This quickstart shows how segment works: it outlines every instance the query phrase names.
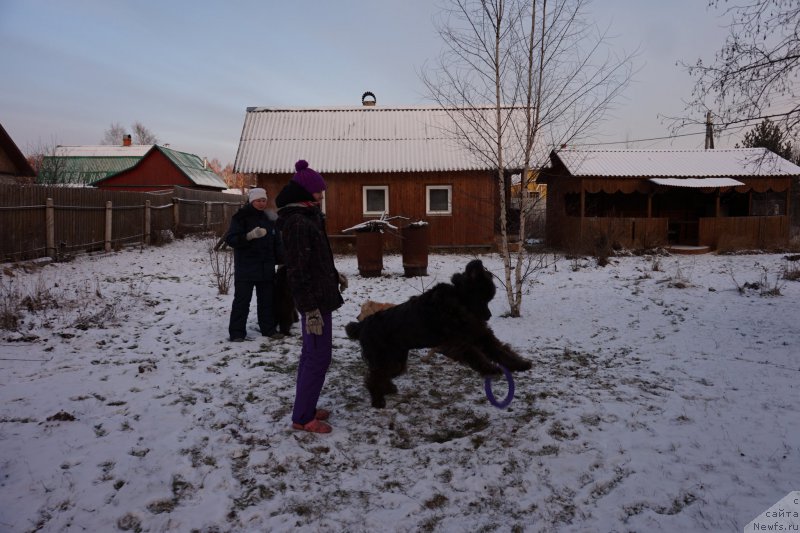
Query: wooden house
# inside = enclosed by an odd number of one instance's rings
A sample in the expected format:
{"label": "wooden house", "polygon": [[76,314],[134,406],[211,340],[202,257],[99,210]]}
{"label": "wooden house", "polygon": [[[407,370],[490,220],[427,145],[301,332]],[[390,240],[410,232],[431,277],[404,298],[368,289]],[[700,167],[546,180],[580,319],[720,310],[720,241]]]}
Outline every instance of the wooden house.
{"label": "wooden house", "polygon": [[175,186],[179,186],[192,189],[215,191],[221,191],[227,188],[224,180],[210,169],[206,161],[201,159],[196,155],[177,151],[163,146],[153,145],[134,165],[129,168],[94,181],[92,185],[102,189],[145,192],[149,191],[170,190]]}
{"label": "wooden house", "polygon": [[644,150],[597,151],[561,150],[552,152],[550,166],[542,171],[542,181],[548,184],[546,238],[548,243],[561,249],[585,248],[600,237],[606,236],[610,243],[630,248],[662,246],[715,249],[771,248],[786,245],[790,236],[791,188],[800,168],[764,148],[749,149],[670,151]]}
{"label": "wooden house", "polygon": [[[405,217],[409,222],[423,220],[429,222],[429,245],[438,248],[493,248],[499,214],[498,187],[495,171],[447,133],[452,120],[442,108],[426,106],[404,107],[380,107],[366,104],[362,106],[323,108],[248,108],[234,167],[236,172],[254,174],[257,185],[266,189],[271,201],[292,177],[296,160],[304,159],[326,179],[327,187],[323,208],[327,216],[327,227],[333,243],[350,242],[351,236],[342,231],[382,215]],[[396,247],[400,241],[389,236],[383,241],[388,248]],[[395,225],[402,227],[408,222],[395,220]]]}
{"label": "wooden house", "polygon": [[36,174],[27,160],[3,126],[0,123],[0,183],[14,184],[17,183],[32,183],[35,179]]}

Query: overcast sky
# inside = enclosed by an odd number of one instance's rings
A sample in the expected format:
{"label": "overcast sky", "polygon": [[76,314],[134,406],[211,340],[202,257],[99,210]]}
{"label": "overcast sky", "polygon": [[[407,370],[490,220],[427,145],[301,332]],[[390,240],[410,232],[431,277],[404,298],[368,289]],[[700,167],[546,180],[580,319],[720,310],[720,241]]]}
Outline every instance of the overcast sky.
{"label": "overcast sky", "polygon": [[[379,106],[430,104],[418,74],[427,60],[434,60],[443,46],[431,22],[437,11],[434,0],[230,0],[224,1],[89,0],[0,0],[0,121],[23,152],[43,143],[71,145],[98,144],[112,122],[127,127],[139,120],[172,148],[233,163],[247,106],[330,106],[359,105],[363,91],[375,92]],[[675,62],[712,58],[727,34],[719,12],[707,9],[705,0],[596,0],[590,9],[599,26],[611,25],[612,42],[621,52],[640,48],[639,71],[603,128],[598,141],[609,142],[668,136],[671,131],[658,116],[684,113],[683,100],[690,98],[691,79]],[[703,135],[630,144],[629,148],[703,148]],[[734,141],[722,139],[716,146],[732,145]]]}

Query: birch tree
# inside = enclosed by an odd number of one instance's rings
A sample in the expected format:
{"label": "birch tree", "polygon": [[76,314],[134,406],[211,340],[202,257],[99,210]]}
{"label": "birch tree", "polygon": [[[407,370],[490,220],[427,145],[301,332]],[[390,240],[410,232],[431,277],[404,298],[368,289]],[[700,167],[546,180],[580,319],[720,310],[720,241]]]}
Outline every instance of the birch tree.
{"label": "birch tree", "polygon": [[[525,193],[532,173],[545,165],[552,150],[584,139],[593,132],[614,100],[630,82],[634,54],[615,55],[604,34],[587,21],[587,0],[450,0],[439,21],[439,32],[444,44],[444,50],[435,65],[423,72],[422,77],[431,97],[451,118],[450,130],[454,138],[495,171],[499,194],[501,254],[504,262],[504,286],[511,316],[520,316],[525,282],[539,263],[524,248],[526,214],[532,201]],[[507,175],[516,171],[521,173],[519,230],[514,236],[508,231]],[[521,244],[512,252],[512,241]]]}

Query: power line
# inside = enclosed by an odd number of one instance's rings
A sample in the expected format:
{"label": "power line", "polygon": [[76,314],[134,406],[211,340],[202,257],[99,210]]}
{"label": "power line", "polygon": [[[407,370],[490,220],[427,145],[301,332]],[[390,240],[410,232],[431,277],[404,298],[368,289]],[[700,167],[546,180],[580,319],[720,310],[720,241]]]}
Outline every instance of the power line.
{"label": "power line", "polygon": [[[620,141],[613,141],[590,143],[582,143],[570,144],[570,146],[582,147],[585,146],[597,146],[614,145],[676,139],[685,137],[708,134],[704,131],[702,132],[697,132],[658,137],[645,138]],[[783,117],[792,114],[792,112],[775,114],[736,120],[720,123],[712,123],[713,128],[721,128],[723,131],[730,128],[737,129],[743,129],[755,122],[768,118]]]}
{"label": "power line", "polygon": [[616,141],[592,143],[573,144],[572,146],[594,146],[609,145],[633,143],[661,140],[666,140],[698,135],[705,135],[705,132],[697,132],[695,133],[689,133],[676,135],[638,139],[620,141]]}

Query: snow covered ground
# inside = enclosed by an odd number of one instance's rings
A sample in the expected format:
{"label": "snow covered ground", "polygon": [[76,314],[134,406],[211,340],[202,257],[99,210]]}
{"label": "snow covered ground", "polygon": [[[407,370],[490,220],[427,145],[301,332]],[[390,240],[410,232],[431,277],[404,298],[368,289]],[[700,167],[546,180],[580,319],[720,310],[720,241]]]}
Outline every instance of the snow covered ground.
{"label": "snow covered ground", "polygon": [[[209,240],[187,238],[156,249],[130,250],[27,270],[5,264],[1,293],[31,297],[18,332],[0,331],[0,531],[472,531],[736,531],[800,485],[800,319],[800,283],[779,278],[788,263],[781,255],[620,257],[601,269],[590,259],[562,259],[527,283],[523,318],[503,318],[507,305],[502,288],[492,303],[494,332],[535,363],[532,371],[516,375],[516,398],[506,410],[489,405],[480,376],[440,356],[417,352],[384,411],[370,408],[363,384],[358,346],[342,330],[366,298],[397,303],[462,269],[471,256],[430,255],[428,277],[403,279],[400,256],[385,256],[382,278],[360,278],[354,256],[337,257],[337,264],[350,280],[345,306],[335,314],[334,358],[320,405],[332,410],[332,435],[292,432],[289,419],[300,340],[297,335],[277,342],[262,338],[240,344],[226,342],[230,296],[218,296],[208,261]],[[503,275],[497,255],[479,256],[491,271]]]}

